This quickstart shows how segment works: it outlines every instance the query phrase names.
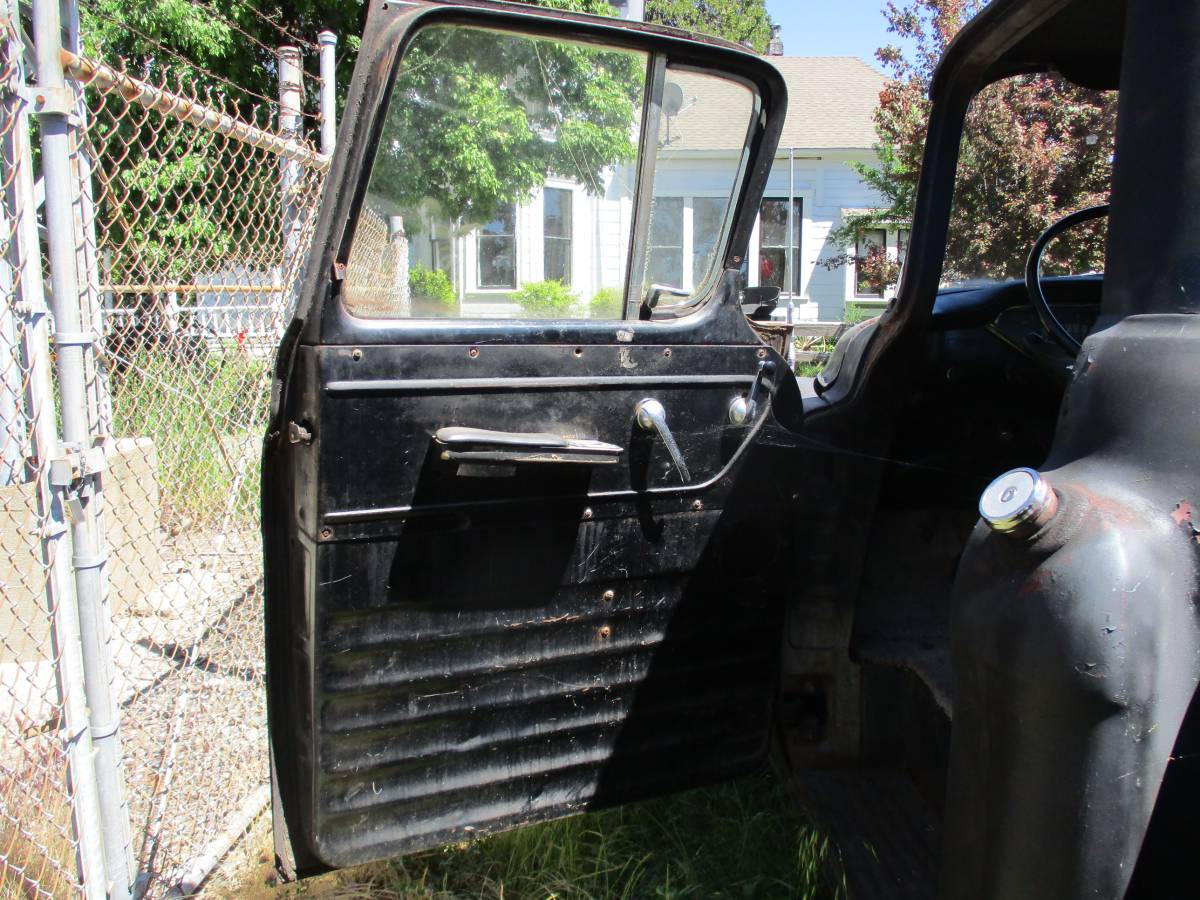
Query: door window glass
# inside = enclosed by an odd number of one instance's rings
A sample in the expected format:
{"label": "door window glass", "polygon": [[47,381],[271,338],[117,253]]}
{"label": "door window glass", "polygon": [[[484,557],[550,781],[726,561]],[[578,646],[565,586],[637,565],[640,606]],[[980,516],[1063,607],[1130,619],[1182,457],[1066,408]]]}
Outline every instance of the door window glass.
{"label": "door window glass", "polygon": [[692,285],[704,282],[713,261],[717,240],[720,235],[727,202],[724,198],[698,197],[692,199]]}
{"label": "door window glass", "polygon": [[[981,281],[1023,281],[1028,254],[1040,234],[1055,221],[1072,212],[1108,201],[1113,168],[1117,111],[1117,92],[1088,89],[1052,74],[1027,74],[999,80],[982,89],[973,99],[967,113],[955,179],[954,196],[941,275],[942,286]],[[1046,248],[1041,270],[1044,277],[1103,273],[1106,241],[1106,220],[1102,218],[1071,227]]]}
{"label": "door window glass", "polygon": [[[745,85],[723,77],[668,66],[658,126],[650,225],[643,264],[642,297],[656,284],[686,291],[694,303],[712,283],[721,261],[717,258],[732,217],[732,202],[738,193],[744,169],[747,137],[758,106],[757,94]],[[690,220],[686,219],[684,198],[690,196],[701,182],[707,196],[691,199]],[[658,309],[668,308],[661,300]]]}
{"label": "door window glass", "polygon": [[[647,53],[456,25],[434,25],[418,32],[405,52],[385,112],[364,199],[354,229],[342,295],[349,312],[364,317],[621,317],[631,238],[631,205],[637,173],[648,57]],[[571,257],[585,242],[588,266],[572,272]],[[542,260],[523,250],[537,245],[539,227],[545,242]],[[576,185],[575,189],[546,188],[550,180]],[[535,200],[543,192],[541,216]]]}

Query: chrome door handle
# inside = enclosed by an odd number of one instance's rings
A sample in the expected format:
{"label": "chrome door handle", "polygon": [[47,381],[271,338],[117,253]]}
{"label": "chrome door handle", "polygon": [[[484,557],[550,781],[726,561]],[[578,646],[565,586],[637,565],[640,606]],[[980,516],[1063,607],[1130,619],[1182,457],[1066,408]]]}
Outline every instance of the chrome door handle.
{"label": "chrome door handle", "polygon": [[646,431],[657,433],[662,439],[684,484],[690,481],[690,474],[680,449],[667,424],[665,407],[657,400],[649,398],[640,401],[635,408],[635,419],[640,428]]}

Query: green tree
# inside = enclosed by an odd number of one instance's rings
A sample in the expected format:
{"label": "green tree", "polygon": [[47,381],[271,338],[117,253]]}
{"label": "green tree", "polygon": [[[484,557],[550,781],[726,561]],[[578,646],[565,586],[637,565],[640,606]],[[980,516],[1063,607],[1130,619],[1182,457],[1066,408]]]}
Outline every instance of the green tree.
{"label": "green tree", "polygon": [[738,43],[747,42],[758,52],[765,52],[771,33],[771,21],[765,7],[765,0],[645,0],[645,21],[718,36]]}
{"label": "green tree", "polygon": [[372,196],[407,216],[431,203],[440,217],[460,227],[488,222],[503,205],[522,202],[552,174],[577,179],[595,194],[602,190],[605,169],[635,157],[634,131],[644,83],[644,59],[637,54],[551,40],[535,40],[519,35],[450,26],[429,28],[413,41],[400,68],[369,185]]}
{"label": "green tree", "polygon": [[[973,100],[965,125],[943,278],[973,277],[1014,278],[1021,277],[1027,252],[1040,232],[1066,213],[1107,200],[1116,113],[1115,94],[1088,90],[1051,75],[1026,75],[1006,79],[986,88]],[[891,32],[915,45],[915,52],[906,54],[894,44],[881,48],[876,55],[889,74],[875,117],[878,165],[855,165],[858,174],[885,200],[881,209],[848,218],[834,233],[833,240],[849,246],[863,230],[911,222],[929,111],[929,87],[933,72],[948,43],[983,4],[983,0],[892,0],[883,11]],[[1049,248],[1045,269],[1050,272],[1091,270],[1102,265],[1102,245],[1086,228],[1074,229]],[[834,266],[850,257],[826,261]]]}
{"label": "green tree", "polygon": [[[499,205],[520,200],[553,173],[571,176],[598,191],[603,169],[631,158],[635,150],[629,138],[643,78],[632,55],[549,41],[536,42],[487,32],[438,29],[439,43],[419,40],[404,62],[397,96],[452,98],[450,104],[399,104],[401,115],[389,118],[376,172],[386,177],[392,199],[403,207],[431,197],[451,221],[461,226],[487,221]],[[204,0],[97,0],[81,9],[86,54],[123,68],[136,77],[232,111],[267,128],[274,128],[269,100],[277,94],[275,48],[295,36],[310,43],[323,27],[342,31],[338,84],[344,98],[357,51],[366,7],[357,0],[286,0],[274,3]],[[236,179],[211,177],[220,164],[221,142],[173,138],[150,117],[137,115],[106,123],[94,133],[101,165],[117,160],[131,169],[108,195],[127,209],[111,210],[108,218],[128,225],[127,256],[116,261],[136,280],[133,269],[148,268],[157,238],[177,252],[174,270],[204,267],[206,240],[224,229],[236,233],[236,222],[218,211],[246,205],[226,202],[228,195],[270,197],[276,171],[244,172]],[[538,6],[598,14],[612,13],[605,0],[539,0]],[[126,150],[139,145],[153,151],[139,161]],[[316,53],[305,52],[304,65],[315,75]],[[315,113],[316,91],[308,91],[307,113]],[[304,121],[310,135],[316,130],[311,114]]]}
{"label": "green tree", "polygon": [[[427,97],[453,82],[453,105],[417,107],[391,122],[376,169],[387,176],[389,199],[402,208],[430,198],[459,227],[487,221],[501,204],[522,200],[551,173],[571,176],[597,191],[604,168],[632,158],[630,127],[641,83],[628,55],[569,45],[496,38],[489,54],[459,34],[439,52],[417,46],[402,70],[403,87]],[[81,7],[85,53],[147,80],[226,108],[267,128],[274,128],[270,98],[276,97],[275,48],[293,37],[310,44],[325,27],[339,34],[338,89],[344,100],[367,11],[361,0],[98,0]],[[92,131],[101,167],[121,160],[121,184],[109,196],[123,207],[105,217],[129,232],[123,278],[138,281],[136,270],[160,266],[158,245],[168,248],[173,278],[184,281],[227,250],[219,236],[239,233],[238,211],[247,205],[228,202],[230,196],[271,196],[276,172],[243,172],[238,179],[212,177],[223,164],[221,142],[173,138],[150,117],[128,116]],[[701,3],[649,0],[646,19],[765,46],[771,30],[762,0],[705,0]],[[613,12],[604,0],[537,0],[536,5],[597,14]],[[307,93],[305,127],[315,133],[316,90]],[[302,59],[310,75],[316,75],[317,56],[307,47]],[[145,147],[145,155],[129,155],[130,147]]]}

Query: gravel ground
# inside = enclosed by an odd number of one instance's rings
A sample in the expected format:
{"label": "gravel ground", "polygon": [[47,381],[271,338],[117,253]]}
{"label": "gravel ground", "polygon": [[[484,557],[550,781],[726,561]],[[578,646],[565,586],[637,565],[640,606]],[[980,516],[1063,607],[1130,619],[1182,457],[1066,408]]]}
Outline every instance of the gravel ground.
{"label": "gravel ground", "polygon": [[117,694],[122,700],[122,736],[134,850],[141,871],[149,874],[149,897],[162,896],[182,879],[236,819],[269,782],[263,667],[261,553],[257,532],[205,535],[192,532],[176,536],[164,550],[164,573],[158,587],[128,605],[114,619]]}

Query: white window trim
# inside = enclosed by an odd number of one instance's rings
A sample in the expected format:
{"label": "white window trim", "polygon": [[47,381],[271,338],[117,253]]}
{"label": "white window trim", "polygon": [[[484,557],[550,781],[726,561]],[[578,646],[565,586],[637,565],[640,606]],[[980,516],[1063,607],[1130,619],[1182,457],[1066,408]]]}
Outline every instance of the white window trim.
{"label": "white window trim", "polygon": [[527,215],[527,205],[514,204],[514,213],[512,238],[513,242],[513,267],[514,287],[484,287],[479,282],[480,267],[479,262],[479,239],[483,237],[482,228],[473,229],[468,238],[471,243],[471,252],[465,255],[469,257],[470,280],[473,289],[468,293],[490,296],[499,296],[509,294],[519,289],[522,283],[520,264],[524,258],[520,244],[524,220]]}

